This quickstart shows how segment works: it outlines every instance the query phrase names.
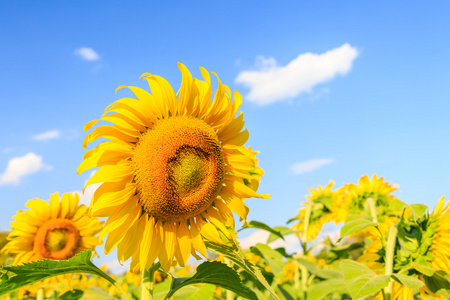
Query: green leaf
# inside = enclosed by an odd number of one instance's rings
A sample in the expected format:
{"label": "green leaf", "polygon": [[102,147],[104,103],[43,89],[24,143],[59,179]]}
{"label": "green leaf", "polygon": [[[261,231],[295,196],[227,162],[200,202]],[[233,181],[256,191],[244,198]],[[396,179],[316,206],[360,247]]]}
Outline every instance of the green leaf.
{"label": "green leaf", "polygon": [[87,287],[82,298],[80,299],[93,300],[114,300],[117,298],[112,297],[108,292],[101,288],[96,286],[90,286],[88,287]]}
{"label": "green leaf", "polygon": [[165,280],[161,283],[156,284],[153,291],[153,300],[161,300],[165,299],[165,297],[170,290],[171,284],[171,277],[167,277],[169,278]]}
{"label": "green leaf", "polygon": [[323,299],[328,295],[333,293],[337,293],[342,295],[348,293],[345,283],[346,282],[342,279],[329,279],[331,280],[326,280],[318,283],[308,288],[308,292],[307,297],[308,300],[319,300]]}
{"label": "green leaf", "polygon": [[59,296],[58,299],[63,300],[77,300],[81,298],[83,296],[84,292],[81,290],[76,289],[72,291],[67,291],[67,292]]}
{"label": "green leaf", "polygon": [[45,259],[17,266],[5,266],[1,269],[8,271],[7,275],[10,278],[2,278],[0,282],[0,296],[27,285],[52,277],[65,274],[74,273],[89,273],[101,276],[113,284],[115,284],[115,280],[99,269],[91,262],[92,252],[91,250],[86,250],[67,260],[53,260]]}
{"label": "green leaf", "polygon": [[365,219],[359,219],[355,220],[352,220],[344,224],[344,225],[341,230],[341,239],[340,237],[339,242],[342,238],[351,234],[355,234],[360,232],[368,227],[377,226],[378,224]]}
{"label": "green leaf", "polygon": [[422,281],[413,277],[401,274],[392,274],[391,277],[401,284],[408,288],[413,289],[417,289],[423,286],[424,284]]}
{"label": "green leaf", "polygon": [[427,276],[423,276],[425,283],[425,284],[433,293],[440,294],[445,293],[447,289],[448,291],[450,288],[450,275],[448,275],[445,271],[441,270],[438,270],[434,272],[434,273],[431,277]]}
{"label": "green leaf", "polygon": [[281,247],[279,248],[275,248],[274,250],[278,252],[284,257],[289,258],[293,258],[293,255],[291,255],[287,253],[285,248]]}
{"label": "green leaf", "polygon": [[222,263],[216,261],[212,262],[206,262],[200,264],[197,268],[197,272],[192,277],[184,278],[173,278],[169,293],[165,297],[165,299],[169,299],[175,292],[184,287],[190,285],[204,283],[216,285],[229,290],[247,299],[257,299],[256,294],[249,288],[242,284],[238,274],[233,269]]}
{"label": "green leaf", "polygon": [[342,279],[344,275],[340,272],[336,270],[329,269],[329,270],[322,269],[320,268],[315,264],[303,258],[299,258],[298,260],[300,264],[301,264],[311,273],[317,276],[318,277],[325,279]]}
{"label": "green leaf", "polygon": [[415,219],[417,219],[424,215],[426,211],[429,207],[423,204],[407,204],[397,199],[393,199],[390,204],[390,208],[394,211],[400,211],[406,208],[410,209],[413,214]]}
{"label": "green leaf", "polygon": [[437,270],[434,269],[430,267],[423,264],[420,264],[416,262],[413,262],[412,267],[413,265],[413,268],[424,275],[428,276],[430,277],[434,275],[434,274]]}
{"label": "green leaf", "polygon": [[[287,227],[283,226],[276,226],[272,228],[279,232],[283,237],[294,233],[294,231]],[[267,242],[266,242],[267,244],[272,242],[280,238],[278,235],[271,233],[268,238]]]}
{"label": "green leaf", "polygon": [[423,204],[412,204],[407,206],[410,208],[414,215],[415,219],[417,219],[423,216],[427,210],[428,208],[429,207]]}
{"label": "green leaf", "polygon": [[262,222],[256,221],[252,221],[248,222],[246,227],[241,228],[238,232],[248,228],[254,228],[261,229],[267,231],[276,236],[284,240],[284,238],[282,234],[279,231],[272,228],[266,224]]}
{"label": "green leaf", "polygon": [[363,249],[364,248],[364,244],[360,243],[354,243],[350,244],[346,244],[341,246],[333,246],[329,251],[327,257],[327,263],[330,264],[335,261],[341,259],[348,258],[348,257],[352,251],[359,249]]}
{"label": "green leaf", "polygon": [[379,291],[388,285],[390,279],[390,275],[378,275],[376,274],[366,266],[351,260],[344,260],[340,263],[340,267],[344,274],[345,283],[349,292],[353,299],[357,299],[361,298],[366,297]]}
{"label": "green leaf", "polygon": [[251,248],[252,252],[255,252],[265,260],[267,264],[270,268],[272,273],[279,279],[282,280],[284,275],[282,271],[284,264],[282,255],[277,251],[264,244],[259,243],[252,247]]}
{"label": "green leaf", "polygon": [[273,289],[263,276],[260,269],[247,261],[244,254],[240,248],[236,245],[231,245],[219,244],[209,241],[204,241],[207,248],[215,252],[232,261],[233,263],[241,268],[266,288],[275,299],[279,299],[277,295]]}
{"label": "green leaf", "polygon": [[294,217],[290,219],[285,223],[288,224],[289,224],[294,221],[299,220],[299,216],[295,216],[297,217]]}
{"label": "green leaf", "polygon": [[408,204],[398,199],[393,199],[390,203],[390,208],[394,211],[400,211],[409,206],[408,205]]}
{"label": "green leaf", "polygon": [[279,290],[286,300],[295,300],[287,290],[282,286],[278,284],[277,286],[278,290]]}
{"label": "green leaf", "polygon": [[175,297],[176,299],[191,300],[208,300],[212,298],[214,293],[216,289],[216,285],[207,284],[205,284],[199,287],[190,285],[184,287],[176,293]]}

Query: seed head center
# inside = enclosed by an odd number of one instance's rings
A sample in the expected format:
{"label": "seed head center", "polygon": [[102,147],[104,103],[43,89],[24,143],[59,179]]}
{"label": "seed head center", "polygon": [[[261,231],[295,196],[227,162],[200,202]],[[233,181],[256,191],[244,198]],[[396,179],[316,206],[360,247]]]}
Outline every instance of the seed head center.
{"label": "seed head center", "polygon": [[221,146],[215,130],[203,121],[195,118],[182,116],[160,120],[142,136],[136,148],[133,160],[135,167],[135,179],[140,201],[144,211],[158,220],[175,222],[185,220],[205,210],[214,200],[221,190],[224,173],[224,160]]}
{"label": "seed head center", "polygon": [[70,258],[75,255],[78,248],[81,242],[79,231],[71,221],[67,219],[51,219],[42,225],[37,231],[34,243],[34,251],[45,258],[56,260],[61,260]]}

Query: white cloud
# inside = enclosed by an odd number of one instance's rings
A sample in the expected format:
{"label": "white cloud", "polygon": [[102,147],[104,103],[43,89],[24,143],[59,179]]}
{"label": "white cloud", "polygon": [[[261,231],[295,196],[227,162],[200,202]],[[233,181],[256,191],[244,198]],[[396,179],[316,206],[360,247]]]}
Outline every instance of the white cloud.
{"label": "white cloud", "polygon": [[39,171],[52,169],[51,167],[43,163],[42,157],[30,152],[24,156],[20,157],[13,158],[10,160],[4,173],[0,175],[0,185],[18,185],[23,177],[33,174]]}
{"label": "white cloud", "polygon": [[321,158],[323,159],[313,159],[295,164],[291,166],[291,171],[295,174],[300,174],[313,171],[320,168],[333,162],[333,159]]}
{"label": "white cloud", "polygon": [[60,137],[61,134],[60,131],[56,130],[50,130],[52,131],[48,131],[38,134],[34,135],[32,139],[40,141],[54,139]]}
{"label": "white cloud", "polygon": [[279,66],[273,57],[266,58],[263,56],[257,56],[256,61],[257,72],[248,70],[240,72],[235,80],[236,83],[240,83],[250,88],[250,91],[246,98],[251,101],[261,105],[267,105],[285,99],[294,97],[303,92],[311,91],[314,86],[332,79],[338,74],[344,75],[350,71],[352,64],[358,53],[357,49],[345,43],[344,45],[321,54],[307,53],[301,54],[285,66]]}
{"label": "white cloud", "polygon": [[86,47],[82,47],[77,49],[74,51],[74,54],[80,56],[82,59],[90,61],[96,61],[100,59],[100,56],[91,48]]}

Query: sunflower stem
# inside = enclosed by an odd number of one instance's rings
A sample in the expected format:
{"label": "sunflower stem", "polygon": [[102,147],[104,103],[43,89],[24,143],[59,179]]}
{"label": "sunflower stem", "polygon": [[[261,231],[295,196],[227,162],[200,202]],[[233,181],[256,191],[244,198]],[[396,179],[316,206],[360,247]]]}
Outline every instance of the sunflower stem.
{"label": "sunflower stem", "polygon": [[[396,242],[398,230],[396,225],[391,227],[388,238],[386,250],[385,265],[385,275],[389,275],[389,276],[393,274],[393,270],[394,256]],[[393,279],[391,278],[388,285],[384,290],[386,297],[387,300],[390,300],[393,289]]]}
{"label": "sunflower stem", "polygon": [[153,265],[147,270],[144,268],[143,272],[142,281],[141,300],[153,300],[154,279],[154,275],[156,270],[161,266],[159,262],[155,263],[153,263]]}
{"label": "sunflower stem", "polygon": [[311,212],[312,211],[312,207],[311,203],[308,203],[306,209],[304,222],[304,226],[302,239],[306,245],[307,239],[307,233],[309,225]]}
{"label": "sunflower stem", "polygon": [[378,223],[378,220],[376,206],[375,200],[372,198],[370,197],[366,200],[369,207],[369,208],[371,214],[372,220],[374,223]]}
{"label": "sunflower stem", "polygon": [[[231,291],[227,289],[226,292],[226,300],[233,300],[234,298],[234,293]],[[228,259],[224,257],[224,261],[228,267],[233,268],[233,263]]]}
{"label": "sunflower stem", "polygon": [[118,282],[115,282],[114,285],[116,288],[121,294],[123,299],[127,300],[131,300],[131,299],[126,291],[124,290],[123,289]]}
{"label": "sunflower stem", "polygon": [[300,263],[301,277],[302,286],[303,298],[304,300],[307,299],[307,286],[308,276],[308,272],[305,266],[301,264]]}

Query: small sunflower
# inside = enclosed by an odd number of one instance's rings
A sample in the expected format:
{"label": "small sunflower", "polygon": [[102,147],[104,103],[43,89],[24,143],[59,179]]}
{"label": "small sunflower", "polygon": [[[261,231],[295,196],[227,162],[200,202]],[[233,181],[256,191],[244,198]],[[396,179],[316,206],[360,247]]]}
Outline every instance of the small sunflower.
{"label": "small sunflower", "polygon": [[331,181],[324,187],[318,184],[318,188],[309,188],[310,195],[305,196],[309,200],[301,203],[307,207],[303,207],[298,210],[298,215],[294,218],[299,220],[299,222],[291,227],[292,230],[296,231],[298,235],[304,235],[305,227],[305,222],[308,222],[307,226],[306,241],[311,241],[315,239],[321,231],[323,225],[333,221],[337,224],[345,219],[339,216],[342,215],[339,211],[335,209],[337,206],[337,198],[333,197],[334,193],[332,190],[335,182]]}
{"label": "small sunflower", "polygon": [[223,243],[221,236],[233,238],[227,227],[234,228],[233,211],[243,219],[247,217],[248,209],[242,200],[252,197],[269,198],[255,192],[262,173],[251,149],[243,147],[249,136],[248,131],[243,129],[244,124],[242,112],[236,117],[243,99],[235,90],[233,98],[230,89],[219,81],[217,90],[211,103],[211,76],[204,68],[200,68],[204,80],[195,79],[184,65],[178,64],[182,75],[182,83],[177,97],[169,83],[162,77],[146,73],[141,76],[149,83],[152,94],[141,88],[129,86],[136,98],[123,98],[109,105],[100,119],[89,122],[84,128],[88,130],[100,120],[112,122],[113,125],[99,126],[86,136],[83,147],[101,137],[108,139],[86,153],[78,169],[79,173],[91,168],[101,167],[86,184],[102,183],[95,193],[91,202],[93,216],[109,217],[100,236],[108,235],[105,245],[106,254],[117,246],[118,259],[123,262],[131,257],[131,267],[138,265],[148,269],[157,257],[164,269],[168,270],[175,258],[181,266],[185,265],[190,255],[198,257],[197,252],[206,257],[206,249],[203,238],[218,243]]}
{"label": "small sunflower", "polygon": [[93,249],[102,242],[96,236],[100,231],[102,227],[102,223],[96,218],[87,215],[88,208],[84,205],[78,205],[80,197],[76,194],[66,193],[61,196],[57,193],[51,195],[49,202],[39,199],[30,200],[25,204],[30,210],[21,210],[12,218],[16,220],[11,222],[12,230],[7,237],[9,241],[1,251],[5,253],[11,253],[16,255],[13,264],[16,265],[37,260],[44,259],[61,260],[68,259],[80,252],[87,249]]}
{"label": "small sunflower", "polygon": [[[425,285],[418,290],[423,299],[428,299],[426,295],[430,295],[437,299],[448,299],[440,295],[437,295],[434,289],[437,285],[433,283],[433,278],[427,276],[412,268],[413,263],[419,263],[430,267],[436,270],[440,270],[450,275],[450,250],[446,246],[450,237],[450,203],[445,204],[444,196],[442,197],[431,214],[426,214],[418,219],[415,219],[411,214],[402,222],[398,224],[398,229],[399,233],[397,239],[393,269],[395,274],[405,268],[404,274],[424,281]],[[384,272],[385,256],[386,249],[378,238],[368,247],[363,255],[358,260],[361,262],[366,262],[369,268],[380,274]],[[394,281],[393,291],[394,299],[404,300],[413,299],[414,291]],[[380,293],[379,299],[383,299]]]}
{"label": "small sunflower", "polygon": [[[376,209],[376,218],[379,223],[378,227],[383,234],[387,233],[391,227],[397,223],[399,218],[397,212],[392,211],[390,207],[390,203],[396,197],[391,193],[399,188],[395,185],[391,185],[389,182],[385,182],[383,177],[378,178],[375,173],[370,180],[367,174],[363,176],[359,179],[358,184],[346,184],[343,188],[344,193],[342,193],[343,207],[345,208],[347,216],[352,214],[359,215],[364,215],[371,216],[371,212],[369,206],[369,198],[373,199]],[[370,239],[379,235],[379,231],[372,227],[362,231],[356,236],[361,237],[366,237]]]}

